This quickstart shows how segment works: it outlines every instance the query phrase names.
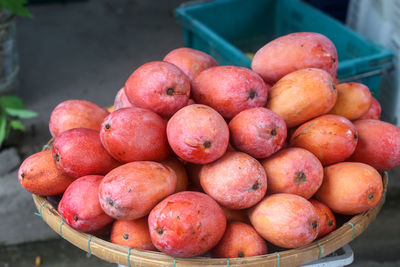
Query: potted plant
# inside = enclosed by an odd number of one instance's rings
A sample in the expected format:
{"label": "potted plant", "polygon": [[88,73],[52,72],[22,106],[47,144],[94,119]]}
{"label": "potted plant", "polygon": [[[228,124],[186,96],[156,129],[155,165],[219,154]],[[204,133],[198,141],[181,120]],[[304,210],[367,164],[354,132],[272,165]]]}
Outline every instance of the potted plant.
{"label": "potted plant", "polygon": [[[0,99],[0,151],[3,146],[5,141],[9,139],[10,135],[13,131],[25,131],[25,128],[20,119],[26,119],[36,117],[37,113],[25,109],[23,104],[21,100],[17,97],[13,96],[1,96]],[[12,141],[9,141],[8,144],[12,143]]]}
{"label": "potted plant", "polygon": [[22,118],[30,118],[36,116],[36,113],[25,110],[22,101],[18,97],[12,96],[5,96],[6,94],[15,93],[17,84],[17,76],[19,69],[18,56],[16,42],[16,23],[15,19],[17,15],[23,16],[32,17],[31,13],[24,6],[28,0],[1,0],[0,3],[0,150],[6,146],[13,146],[13,140],[12,136],[18,136],[18,134],[25,130],[24,126],[19,119]]}
{"label": "potted plant", "polygon": [[0,3],[0,95],[8,93],[13,93],[16,91],[17,81],[17,77],[19,70],[18,56],[16,44],[16,25],[15,18],[17,15],[31,17],[31,14],[24,6],[27,0],[1,0]]}
{"label": "potted plant", "polygon": [[33,117],[37,115],[35,112],[25,110],[23,103],[18,97],[12,96],[6,96],[6,94],[11,94],[16,92],[17,82],[17,78],[19,70],[18,56],[16,42],[16,15],[31,17],[31,14],[24,6],[27,0],[1,0],[0,3],[0,158],[5,151],[5,148],[16,146],[21,135],[25,128],[20,119]]}

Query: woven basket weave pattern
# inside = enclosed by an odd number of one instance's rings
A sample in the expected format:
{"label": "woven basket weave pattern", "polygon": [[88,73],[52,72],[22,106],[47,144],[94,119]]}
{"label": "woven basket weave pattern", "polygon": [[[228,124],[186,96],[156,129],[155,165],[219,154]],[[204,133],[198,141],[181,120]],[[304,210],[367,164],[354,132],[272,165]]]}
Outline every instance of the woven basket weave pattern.
{"label": "woven basket weave pattern", "polygon": [[[79,248],[104,260],[110,262],[130,266],[134,266],[138,265],[145,266],[233,266],[237,265],[246,266],[296,266],[308,263],[323,257],[337,250],[361,234],[370,224],[374,220],[381,209],[385,201],[388,178],[387,172],[382,174],[384,192],[382,197],[376,207],[352,217],[349,221],[345,223],[340,227],[323,238],[300,248],[287,250],[277,253],[272,253],[260,256],[241,258],[207,258],[203,257],[185,258],[174,258],[160,252],[154,252],[130,248],[112,243],[91,235],[77,231],[64,223],[63,219],[54,207],[44,197],[33,195],[34,202],[42,219],[56,232],[62,237]],[[47,150],[51,142],[43,148]]]}

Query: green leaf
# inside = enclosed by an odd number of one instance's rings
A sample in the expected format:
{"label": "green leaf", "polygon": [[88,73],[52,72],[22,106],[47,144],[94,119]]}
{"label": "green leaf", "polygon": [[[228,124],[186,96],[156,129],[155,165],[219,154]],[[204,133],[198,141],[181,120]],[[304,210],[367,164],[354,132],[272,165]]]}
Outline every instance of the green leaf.
{"label": "green leaf", "polygon": [[0,99],[0,106],[4,108],[25,109],[22,101],[20,98],[13,96],[1,96]]}
{"label": "green leaf", "polygon": [[8,124],[6,127],[5,141],[6,140],[7,140],[11,132],[11,127],[9,123]]}
{"label": "green leaf", "polygon": [[31,17],[32,17],[32,14],[29,12],[30,11],[23,6],[27,3],[27,0],[0,0],[0,7],[4,8],[10,12],[10,13],[22,16]]}
{"label": "green leaf", "polygon": [[6,135],[6,115],[3,111],[3,113],[1,113],[0,118],[0,148],[2,144],[5,139]]}
{"label": "green leaf", "polygon": [[24,110],[11,108],[5,108],[5,111],[8,115],[17,117],[25,119],[27,119],[35,117],[38,115],[36,112],[28,110]]}
{"label": "green leaf", "polygon": [[25,131],[25,128],[21,121],[17,120],[11,120],[9,124],[9,125],[12,129],[17,130]]}

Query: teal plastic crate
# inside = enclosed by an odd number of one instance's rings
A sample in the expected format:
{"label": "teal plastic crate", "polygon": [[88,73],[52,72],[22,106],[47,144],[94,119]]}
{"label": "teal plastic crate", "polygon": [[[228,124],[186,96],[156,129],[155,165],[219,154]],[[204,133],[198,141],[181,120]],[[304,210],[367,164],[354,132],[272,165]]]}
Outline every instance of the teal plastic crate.
{"label": "teal plastic crate", "polygon": [[186,3],[175,9],[175,16],[178,22],[183,25],[185,46],[201,50],[211,55],[222,65],[233,65],[251,67],[251,59],[244,53],[254,53],[268,42],[278,37],[294,32],[316,32],[326,35],[336,46],[339,60],[338,77],[340,81],[356,81],[367,85],[376,97],[378,96],[382,73],[387,68],[392,66],[393,53],[388,49],[376,43],[370,42],[341,23],[318,10],[298,0],[220,0],[216,1],[194,1]]}

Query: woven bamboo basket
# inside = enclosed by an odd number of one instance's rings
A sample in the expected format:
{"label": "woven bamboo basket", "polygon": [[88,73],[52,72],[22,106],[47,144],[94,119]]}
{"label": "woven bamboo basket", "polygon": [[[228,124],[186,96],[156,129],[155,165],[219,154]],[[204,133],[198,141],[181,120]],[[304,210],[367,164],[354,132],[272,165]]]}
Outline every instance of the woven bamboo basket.
{"label": "woven bamboo basket", "polygon": [[112,243],[92,235],[77,231],[67,225],[56,209],[48,202],[46,198],[37,195],[33,195],[34,202],[42,219],[56,232],[63,238],[79,248],[108,262],[131,266],[225,266],[299,266],[319,259],[332,253],[353,240],[365,230],[377,216],[385,201],[388,178],[387,172],[382,173],[383,185],[383,195],[377,206],[369,210],[354,216],[340,227],[323,238],[300,248],[287,250],[268,254],[260,256],[241,258],[210,258],[204,257],[182,258],[174,258],[163,253],[130,248]]}

